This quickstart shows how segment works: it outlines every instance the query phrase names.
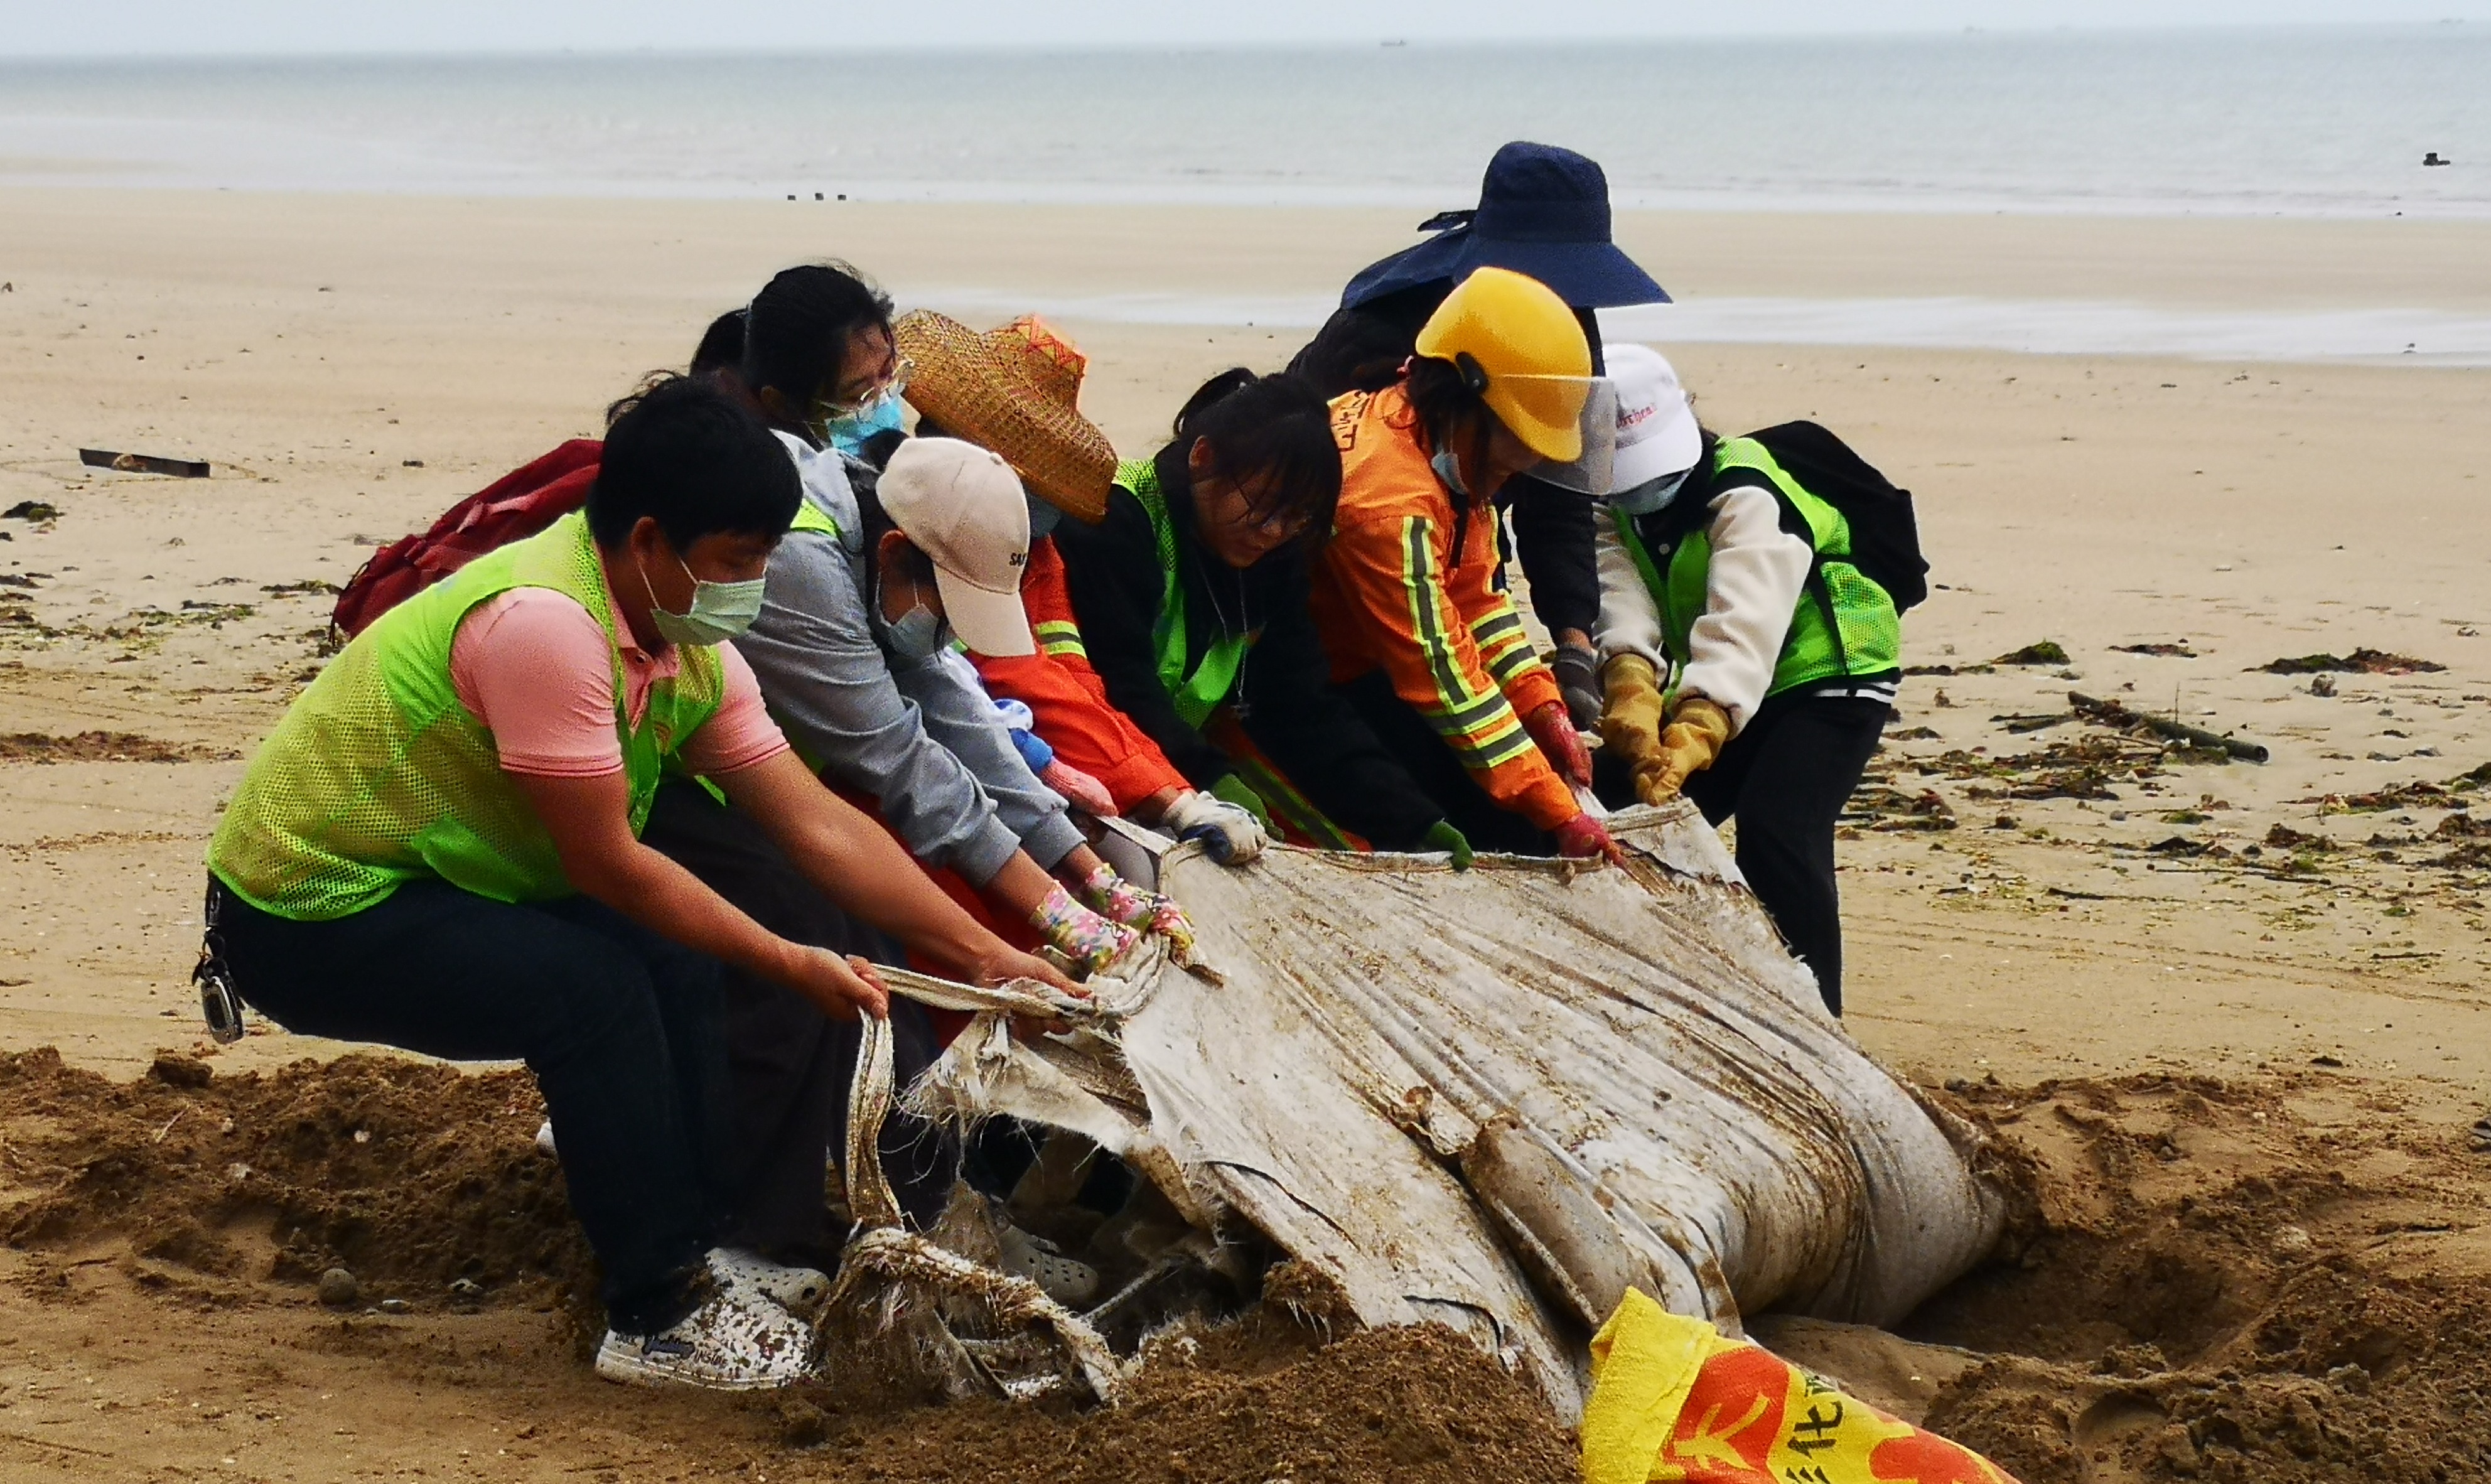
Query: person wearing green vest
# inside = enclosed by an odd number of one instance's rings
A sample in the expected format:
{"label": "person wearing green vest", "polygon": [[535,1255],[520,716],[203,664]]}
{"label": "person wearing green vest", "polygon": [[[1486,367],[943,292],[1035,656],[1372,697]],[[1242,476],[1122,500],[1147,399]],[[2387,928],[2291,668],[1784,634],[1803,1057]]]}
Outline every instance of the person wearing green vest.
{"label": "person wearing green vest", "polygon": [[1607,364],[1618,388],[1620,426],[1608,519],[1598,537],[1601,601],[1595,640],[1603,663],[1603,792],[1614,800],[1664,801],[1684,791],[1713,823],[1737,817],[1737,864],[1790,947],[1812,971],[1829,1010],[1841,1014],[1842,955],[1833,839],[1840,813],[1876,747],[1900,681],[1900,625],[1891,597],[1851,563],[1851,529],[1841,510],[1799,484],[1754,438],[1722,439],[1700,426],[1671,366],[1656,350],[1612,346]]}
{"label": "person wearing green vest", "polygon": [[1341,480],[1328,407],[1308,385],[1289,373],[1260,376],[1240,367],[1214,377],[1192,395],[1175,421],[1173,440],[1154,457],[1122,464],[1102,522],[1058,529],[1070,595],[1089,656],[1108,694],[1195,786],[1266,818],[1282,816],[1302,838],[1339,848],[1349,830],[1383,849],[1444,851],[1461,867],[1470,864],[1471,846],[1328,683],[1329,664],[1308,607],[1307,547],[1329,531]]}
{"label": "person wearing green vest", "polygon": [[797,477],[776,442],[748,411],[705,382],[660,379],[616,406],[587,509],[489,554],[390,610],[349,644],[295,702],[249,765],[212,839],[201,984],[220,1033],[238,1033],[241,1003],[302,1033],[393,1045],[453,1060],[523,1060],[535,1074],[555,1125],[571,1201],[599,1258],[609,1324],[595,1364],[609,1379],[737,1389],[786,1384],[808,1373],[811,1328],[782,1306],[776,1270],[712,1250],[718,1208],[720,963],[774,981],[836,1016],[884,1015],[889,996],[869,963],[774,936],[639,838],[662,774],[705,773],[833,902],[915,950],[981,981],[1065,978],[979,926],[929,883],[879,829],[821,787],[770,722],[747,666],[725,645],[757,612],[764,571],[798,505]]}

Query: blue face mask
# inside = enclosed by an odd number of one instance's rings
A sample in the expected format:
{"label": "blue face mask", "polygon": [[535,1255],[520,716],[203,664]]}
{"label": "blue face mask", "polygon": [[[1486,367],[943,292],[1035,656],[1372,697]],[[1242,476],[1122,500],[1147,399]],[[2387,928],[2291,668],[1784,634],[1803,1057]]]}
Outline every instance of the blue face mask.
{"label": "blue face mask", "polygon": [[1631,516],[1649,515],[1666,508],[1677,497],[1692,469],[1654,479],[1625,489],[1613,491],[1607,498],[1612,507]]}
{"label": "blue face mask", "polygon": [[1467,500],[1470,496],[1459,473],[1458,461],[1450,448],[1440,448],[1430,455],[1430,466],[1444,485],[1457,498]]}
{"label": "blue face mask", "polygon": [[903,425],[903,398],[897,392],[886,394],[869,407],[830,420],[821,428],[824,441],[838,451],[853,457],[862,457],[864,445],[878,433],[900,430]]}
{"label": "blue face mask", "polygon": [[948,644],[944,619],[919,599],[912,599],[911,609],[898,619],[885,624],[888,641],[894,657],[910,662],[922,662],[941,652]]}

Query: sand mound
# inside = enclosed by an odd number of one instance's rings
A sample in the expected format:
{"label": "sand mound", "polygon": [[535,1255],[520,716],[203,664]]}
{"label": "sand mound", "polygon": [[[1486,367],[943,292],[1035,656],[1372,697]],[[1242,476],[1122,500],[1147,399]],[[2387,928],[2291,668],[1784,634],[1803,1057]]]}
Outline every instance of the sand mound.
{"label": "sand mound", "polygon": [[[539,1106],[529,1080],[366,1057],[234,1076],[176,1054],[127,1085],[71,1068],[48,1049],[0,1059],[0,1231],[27,1260],[7,1304],[175,1305],[210,1308],[248,1333],[299,1334],[323,1268],[349,1266],[366,1297],[406,1299],[412,1324],[496,1325],[461,1390],[553,1387],[530,1407],[531,1440],[548,1463],[610,1451],[615,1411],[632,1415],[640,1446],[702,1457],[726,1443],[788,1476],[1108,1484],[1157,1477],[1219,1484],[1568,1480],[1575,1475],[1571,1441],[1530,1388],[1442,1329],[1319,1333],[1269,1301],[1237,1322],[1161,1333],[1125,1406],[1111,1411],[938,1401],[867,1346],[834,1343],[824,1381],[774,1398],[654,1400],[584,1380],[563,1325],[528,1312],[573,1303],[591,1288],[592,1264],[571,1224],[557,1169],[532,1149]],[[2288,1484],[2347,1477],[2419,1482],[2491,1477],[2491,1446],[2465,1426],[2491,1372],[2491,1244],[2476,1234],[2491,1168],[2456,1129],[2420,1125],[2371,1085],[2317,1070],[2242,1083],[2172,1076],[1953,1090],[1997,1134],[2023,1199],[2002,1256],[1921,1309],[1897,1337],[1851,1326],[1764,1322],[1757,1326],[1795,1356],[1992,1456],[2029,1484]],[[286,1365],[384,1364],[418,1388],[460,1340],[405,1348],[353,1317]]]}
{"label": "sand mound", "polygon": [[[0,1235],[34,1258],[23,1286],[44,1306],[88,1301],[72,1270],[103,1262],[161,1301],[205,1305],[245,1320],[264,1310],[272,1337],[307,1307],[324,1268],[343,1265],[361,1279],[366,1301],[403,1299],[416,1315],[584,1304],[594,1264],[570,1216],[558,1169],[532,1146],[542,1105],[523,1072],[479,1074],[374,1056],[292,1064],[271,1075],[217,1075],[212,1062],[171,1053],[127,1085],[67,1066],[49,1048],[0,1058]],[[1414,1329],[1324,1335],[1268,1303],[1234,1324],[1185,1328],[1158,1336],[1124,1408],[1078,1413],[986,1402],[946,1405],[911,1380],[884,1370],[882,1349],[834,1340],[823,1382],[770,1398],[671,1398],[640,1422],[676,1432],[687,1454],[717,1448],[715,1408],[752,1414],[789,1470],[811,1459],[870,1458],[875,1479],[977,1478],[1048,1484],[1128,1484],[1136,1476],[1216,1484],[1504,1481],[1554,1484],[1574,1477],[1573,1442],[1538,1395],[1449,1330]],[[532,1354],[497,1353],[493,1368],[572,1370],[579,1360],[556,1329]],[[540,1415],[537,1444],[574,1434],[603,1448],[597,1412]],[[348,1323],[317,1342],[325,1350],[386,1354],[386,1336]],[[442,1370],[441,1353],[418,1351],[405,1363]],[[630,1402],[641,1394],[596,1386],[590,1397]]]}
{"label": "sand mound", "polygon": [[[525,1073],[465,1075],[448,1067],[375,1057],[300,1062],[269,1075],[216,1076],[210,1062],[176,1054],[161,1055],[148,1074],[127,1085],[66,1066],[53,1049],[0,1057],[0,1116],[9,1127],[6,1165],[13,1186],[0,1224],[11,1245],[63,1256],[126,1246],[127,1260],[168,1283],[179,1273],[244,1284],[312,1285],[329,1266],[348,1267],[374,1300],[387,1295],[420,1307],[587,1292],[591,1258],[571,1217],[558,1169],[532,1146],[542,1106]],[[245,1294],[200,1288],[231,1301]]]}
{"label": "sand mound", "polygon": [[2468,1426],[2491,1368],[2491,1334],[2482,1281],[2491,1254],[2470,1232],[2489,1179],[2456,1134],[2388,1117],[2401,1110],[2354,1083],[2301,1074],[2248,1086],[2164,1076],[1965,1092],[2029,1164],[2031,1207],[2002,1260],[1926,1306],[1906,1328],[1913,1336],[1991,1353],[1935,1397],[1926,1424],[1987,1453],[2029,1484],[2154,1481],[2447,1480],[2491,1476],[2491,1443]]}

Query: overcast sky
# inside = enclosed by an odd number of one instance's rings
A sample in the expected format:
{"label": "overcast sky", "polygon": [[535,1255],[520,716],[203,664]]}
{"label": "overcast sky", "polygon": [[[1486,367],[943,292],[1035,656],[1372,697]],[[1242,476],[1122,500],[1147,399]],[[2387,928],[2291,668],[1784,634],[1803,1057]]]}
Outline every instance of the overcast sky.
{"label": "overcast sky", "polygon": [[658,0],[0,0],[0,58],[87,54],[438,51],[670,48],[821,48],[854,44],[1122,45],[1480,41],[1994,28],[2424,22],[2449,18],[2491,24],[2491,0],[770,0],[706,5]]}

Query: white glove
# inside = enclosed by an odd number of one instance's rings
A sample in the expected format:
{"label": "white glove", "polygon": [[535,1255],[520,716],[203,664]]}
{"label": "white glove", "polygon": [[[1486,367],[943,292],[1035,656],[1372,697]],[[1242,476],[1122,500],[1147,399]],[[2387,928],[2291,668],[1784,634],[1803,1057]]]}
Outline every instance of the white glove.
{"label": "white glove", "polygon": [[1181,793],[1167,807],[1160,821],[1161,827],[1181,839],[1205,838],[1212,857],[1221,864],[1242,864],[1258,857],[1270,842],[1266,830],[1248,810],[1196,789]]}

